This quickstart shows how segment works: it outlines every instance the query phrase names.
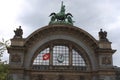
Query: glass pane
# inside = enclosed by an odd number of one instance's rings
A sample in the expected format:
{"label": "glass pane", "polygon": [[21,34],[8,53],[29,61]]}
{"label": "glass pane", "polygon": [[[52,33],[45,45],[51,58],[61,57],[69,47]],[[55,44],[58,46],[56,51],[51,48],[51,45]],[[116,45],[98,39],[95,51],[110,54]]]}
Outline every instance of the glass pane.
{"label": "glass pane", "polygon": [[73,58],[73,66],[85,66],[85,62],[81,55],[76,51],[74,49],[72,50],[73,56],[72,60]]}
{"label": "glass pane", "polygon": [[69,51],[68,47],[64,46],[54,46],[53,51],[53,65],[69,65]]}
{"label": "glass pane", "polygon": [[[59,45],[58,46],[54,46],[53,49],[53,55],[52,53],[53,57],[53,60],[52,58],[53,62],[53,65],[62,66],[66,66],[64,65],[68,66],[69,64],[69,55],[70,57],[69,52],[69,48],[67,46],[63,46]],[[33,65],[49,65],[49,60],[50,62],[49,58],[50,60],[50,48],[47,48],[45,49],[38,54],[33,63]],[[86,66],[84,59],[82,57],[76,50],[72,49],[72,65],[75,66]]]}
{"label": "glass pane", "polygon": [[50,57],[49,48],[47,48],[45,49],[38,54],[33,63],[33,65],[49,65],[49,61]]}

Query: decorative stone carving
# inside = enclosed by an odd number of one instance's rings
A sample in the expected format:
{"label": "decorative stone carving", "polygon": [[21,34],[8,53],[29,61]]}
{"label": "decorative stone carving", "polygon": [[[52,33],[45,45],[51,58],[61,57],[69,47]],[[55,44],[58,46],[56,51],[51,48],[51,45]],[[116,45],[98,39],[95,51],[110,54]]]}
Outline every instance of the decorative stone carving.
{"label": "decorative stone carving", "polygon": [[64,76],[63,75],[59,75],[57,80],[64,80]]}
{"label": "decorative stone carving", "polygon": [[37,76],[39,77],[39,80],[44,80],[44,76],[42,75]]}
{"label": "decorative stone carving", "polygon": [[103,57],[102,60],[102,64],[111,64],[111,58],[106,56],[107,57]]}
{"label": "decorative stone carving", "polygon": [[[51,18],[50,25],[40,28],[34,32],[29,36],[26,38],[22,39],[23,32],[21,28],[21,26],[15,30],[14,29],[15,34],[14,39],[11,39],[11,43],[12,45],[8,48],[8,52],[10,55],[10,64],[9,62],[10,67],[9,69],[11,74],[13,75],[13,80],[99,80],[98,78],[101,76],[107,76],[105,75],[112,76],[116,76],[114,75],[115,73],[114,66],[112,66],[112,56],[115,51],[110,47],[106,47],[106,44],[112,44],[109,42],[107,42],[107,32],[101,30],[99,33],[100,41],[97,40],[87,32],[84,30],[78,27],[73,26],[72,15],[69,14],[69,15],[65,13],[65,7],[62,3],[62,6],[60,14],[60,18],[56,18],[55,14],[57,15],[58,13],[53,13],[51,14]],[[65,49],[65,55],[67,51],[68,52],[69,52],[70,56],[68,59],[70,64],[68,65],[67,66],[68,60],[63,66],[61,65],[51,65],[53,64],[53,60],[52,60],[54,56],[51,57],[51,61],[49,61],[50,65],[36,65],[36,63],[34,65],[34,61],[35,57],[39,54],[39,51],[45,50],[43,49],[52,45],[53,47],[56,45],[65,45],[71,47],[70,49]],[[77,53],[82,56],[85,61],[84,63],[81,58],[80,62],[83,64],[77,65],[72,65],[73,59],[72,55],[72,51],[76,54],[75,50],[74,52],[72,49],[72,48],[76,48],[74,49],[79,52]],[[53,48],[49,50],[46,50],[46,52],[49,51],[52,55],[54,51]],[[74,61],[80,61],[76,59],[77,57],[77,55],[76,55]],[[59,50],[61,51],[61,54],[63,50],[60,49],[56,51],[60,51]],[[63,18],[64,16],[64,19],[61,19],[61,14]],[[102,47],[99,46],[99,42],[102,46]],[[64,61],[66,61],[67,54]],[[84,68],[84,64],[86,64],[85,66]],[[41,59],[41,57],[38,58]],[[39,62],[39,61],[37,62],[38,64]],[[105,48],[104,46],[105,44]]]}
{"label": "decorative stone carving", "polygon": [[79,79],[80,80],[85,80],[85,77],[84,76],[80,76]]}
{"label": "decorative stone carving", "polygon": [[99,40],[102,41],[108,41],[107,36],[107,32],[106,31],[102,31],[102,29],[100,29],[99,36]]}
{"label": "decorative stone carving", "polygon": [[42,74],[35,76],[34,74],[31,78],[31,80],[45,80]]}
{"label": "decorative stone carving", "polygon": [[11,55],[11,62],[17,62],[15,63],[21,62],[21,56],[17,54],[13,54],[15,55]]}
{"label": "decorative stone carving", "polygon": [[14,34],[14,38],[22,38],[23,33],[23,29],[22,31],[21,26],[18,26],[20,27],[15,29],[17,30],[14,30],[15,36]]}

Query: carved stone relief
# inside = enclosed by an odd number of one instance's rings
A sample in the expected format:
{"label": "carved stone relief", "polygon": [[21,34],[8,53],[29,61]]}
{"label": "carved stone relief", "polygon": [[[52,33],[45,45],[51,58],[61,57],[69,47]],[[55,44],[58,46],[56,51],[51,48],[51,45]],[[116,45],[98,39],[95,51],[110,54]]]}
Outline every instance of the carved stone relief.
{"label": "carved stone relief", "polygon": [[32,76],[31,80],[45,80],[43,75],[38,75],[36,76]]}
{"label": "carved stone relief", "polygon": [[17,62],[15,63],[21,62],[21,56],[18,54],[13,54],[15,55],[11,55],[11,62]]}
{"label": "carved stone relief", "polygon": [[64,76],[63,75],[59,75],[57,80],[64,80]]}
{"label": "carved stone relief", "polygon": [[111,64],[111,57],[110,57],[104,56],[106,57],[102,57],[102,64]]}

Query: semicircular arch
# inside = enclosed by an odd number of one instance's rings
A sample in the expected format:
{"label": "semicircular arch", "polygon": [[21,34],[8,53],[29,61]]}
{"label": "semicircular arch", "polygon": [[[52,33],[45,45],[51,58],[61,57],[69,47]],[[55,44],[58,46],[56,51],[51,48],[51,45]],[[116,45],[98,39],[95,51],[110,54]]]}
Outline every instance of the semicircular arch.
{"label": "semicircular arch", "polygon": [[75,26],[60,25],[53,25],[51,26],[46,26],[39,29],[34,32],[29,36],[27,37],[24,44],[25,46],[29,46],[33,44],[34,44],[35,41],[40,38],[44,38],[44,36],[46,36],[50,34],[65,33],[69,33],[69,35],[73,35],[82,39],[83,41],[84,39],[84,43],[85,42],[89,41],[89,44],[87,45],[89,45],[94,49],[98,48],[98,44],[96,39],[93,37],[87,32],[82,29]]}
{"label": "semicircular arch", "polygon": [[73,26],[59,25],[55,25],[53,26],[47,26],[39,29],[31,34],[25,41],[25,43],[24,44],[26,48],[27,46],[27,53],[25,57],[25,61],[24,66],[26,67],[30,67],[31,65],[31,61],[33,58],[33,57],[37,50],[40,50],[38,49],[42,46],[43,48],[43,45],[51,41],[58,40],[63,40],[71,42],[78,45],[80,47],[82,48],[80,49],[83,49],[87,55],[85,55],[88,59],[86,59],[87,61],[89,58],[90,62],[91,63],[87,62],[90,64],[91,64],[92,69],[98,68],[95,66],[98,65],[95,52],[96,48],[98,48],[98,46],[97,42],[90,34],[83,30],[79,28]]}

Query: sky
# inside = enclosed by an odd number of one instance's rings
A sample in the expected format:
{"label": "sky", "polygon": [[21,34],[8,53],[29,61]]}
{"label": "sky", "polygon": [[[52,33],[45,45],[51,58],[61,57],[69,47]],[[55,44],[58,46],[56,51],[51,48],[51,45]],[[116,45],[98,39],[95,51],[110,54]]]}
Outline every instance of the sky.
{"label": "sky", "polygon": [[[76,26],[83,29],[89,33],[98,40],[98,32],[99,32],[101,28],[105,31],[107,31],[108,35],[107,37],[112,43],[112,48],[117,50],[113,56],[113,64],[116,66],[120,66],[120,46],[119,48],[120,42],[120,36],[119,38],[120,32],[120,0],[63,0],[66,9],[66,13],[68,12],[72,14],[73,16],[73,20],[75,21],[74,26]],[[50,20],[50,16],[49,18],[50,13],[55,12],[59,12],[61,5],[61,0],[0,0],[0,41],[3,37],[6,40],[13,38],[14,34],[14,32],[13,31],[21,25],[24,33],[23,36],[25,38],[31,34],[33,32],[39,28],[48,25],[48,24]],[[5,60],[9,59],[8,58],[8,54],[5,54],[3,58]]]}

